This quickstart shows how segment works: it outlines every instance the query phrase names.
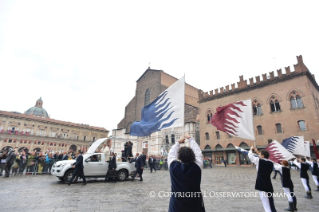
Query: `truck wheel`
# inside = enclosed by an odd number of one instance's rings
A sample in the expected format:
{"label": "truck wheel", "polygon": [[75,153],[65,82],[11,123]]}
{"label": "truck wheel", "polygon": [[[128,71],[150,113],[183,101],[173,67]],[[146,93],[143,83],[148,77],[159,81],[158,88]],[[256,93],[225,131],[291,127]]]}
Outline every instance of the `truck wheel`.
{"label": "truck wheel", "polygon": [[[65,183],[68,183],[71,178],[73,174],[74,170],[70,169],[72,170],[68,170],[65,174],[63,178],[64,178]],[[78,179],[78,176],[76,176],[73,181],[72,183],[76,183]]]}
{"label": "truck wheel", "polygon": [[63,181],[64,183],[64,177],[58,177],[60,181]]}
{"label": "truck wheel", "polygon": [[127,178],[127,174],[126,170],[122,170],[118,171],[118,179],[119,181],[123,181]]}

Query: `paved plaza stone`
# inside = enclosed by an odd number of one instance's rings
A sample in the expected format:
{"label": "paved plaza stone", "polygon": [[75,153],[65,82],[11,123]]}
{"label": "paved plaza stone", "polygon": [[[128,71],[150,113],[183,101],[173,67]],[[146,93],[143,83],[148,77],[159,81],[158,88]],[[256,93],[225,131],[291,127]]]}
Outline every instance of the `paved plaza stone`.
{"label": "paved plaza stone", "polygon": [[[168,211],[170,184],[169,172],[163,170],[151,173],[145,169],[143,177],[144,181],[140,182],[137,178],[133,183],[129,180],[122,182],[113,183],[112,181],[104,184],[103,179],[87,178],[88,184],[83,186],[81,180],[70,186],[59,181],[58,178],[51,175],[19,176],[15,176],[8,178],[0,177],[0,212],[11,211],[55,212],[74,211],[89,211],[124,212],[161,212]],[[207,212],[216,211],[237,212],[246,211],[263,212],[262,204],[256,190],[254,190],[256,174],[255,168],[251,167],[234,167],[228,166],[227,168],[214,166],[213,168],[203,170],[201,188],[204,194],[204,201],[205,207]],[[310,181],[310,185],[313,190],[313,199],[309,200],[304,198],[305,192],[300,179],[298,170],[291,170],[292,178],[295,188],[295,193],[297,197],[297,207],[299,212],[315,212],[319,211],[319,192],[315,191],[315,185],[311,177]],[[274,198],[275,204],[277,211],[284,211],[288,206],[287,198],[283,196]],[[277,175],[277,179],[272,179],[275,192],[279,195],[283,193],[280,181],[280,176]],[[232,193],[220,193],[222,192],[238,192],[239,197],[226,197]]]}

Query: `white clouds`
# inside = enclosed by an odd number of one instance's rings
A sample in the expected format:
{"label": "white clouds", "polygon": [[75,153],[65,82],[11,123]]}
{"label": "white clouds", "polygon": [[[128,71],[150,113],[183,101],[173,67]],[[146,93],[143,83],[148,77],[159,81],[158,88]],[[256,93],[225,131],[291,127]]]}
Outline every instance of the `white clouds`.
{"label": "white clouds", "polygon": [[314,74],[319,76],[319,65],[317,61],[319,45],[318,41],[319,33],[316,28],[318,17],[317,2],[271,1],[262,4],[255,1],[229,1],[225,2],[211,1],[163,1],[159,2],[143,1],[50,1],[10,1],[0,7],[0,72],[7,80],[1,82],[3,87],[8,90],[2,97],[8,101],[1,102],[1,110],[17,110],[22,112],[33,105],[40,95],[43,95],[44,105],[53,118],[76,122],[80,121],[93,125],[104,126],[111,131],[124,116],[124,108],[135,94],[135,82],[151,63],[151,68],[160,69],[178,78],[182,77],[185,72],[187,82],[198,88],[209,91],[238,81],[238,76],[243,75],[247,79],[275,69],[273,58],[275,56],[277,69],[297,62],[294,56],[302,54],[306,65]]}

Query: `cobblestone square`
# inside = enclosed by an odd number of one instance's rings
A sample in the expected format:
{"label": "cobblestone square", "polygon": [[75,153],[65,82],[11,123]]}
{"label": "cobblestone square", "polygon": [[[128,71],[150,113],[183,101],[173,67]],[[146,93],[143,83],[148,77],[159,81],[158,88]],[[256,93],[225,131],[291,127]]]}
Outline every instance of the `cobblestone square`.
{"label": "cobblestone square", "polygon": [[[52,175],[20,176],[15,176],[8,178],[0,177],[0,212],[15,211],[31,211],[35,212],[40,211],[50,212],[83,211],[130,212],[140,211],[145,212],[150,212],[154,211],[161,212],[168,211],[170,184],[169,172],[163,170],[151,173],[145,169],[143,176],[144,181],[140,182],[137,178],[133,183],[129,180],[115,183],[111,181],[104,183],[102,179],[88,178],[87,186],[83,186],[81,180],[69,187]],[[248,196],[252,192],[258,194],[254,189],[256,174],[255,168],[251,167],[221,167],[215,166],[210,169],[203,169],[202,181],[201,188],[204,195],[204,200],[206,211],[229,211],[229,212],[248,211],[263,212],[262,204],[258,195],[254,196]],[[299,172],[295,170],[291,170],[292,178],[295,188],[295,193],[297,197],[297,205],[298,211],[307,212],[319,211],[319,192],[315,191],[316,187],[311,177],[310,180],[310,185],[313,191],[313,199],[309,200],[304,198],[305,192],[299,177]],[[283,196],[274,198],[275,204],[277,211],[284,211],[288,206],[287,198]],[[278,194],[283,194],[279,175],[277,178],[272,180],[275,192]],[[219,197],[226,194],[216,192],[241,192],[238,197]]]}

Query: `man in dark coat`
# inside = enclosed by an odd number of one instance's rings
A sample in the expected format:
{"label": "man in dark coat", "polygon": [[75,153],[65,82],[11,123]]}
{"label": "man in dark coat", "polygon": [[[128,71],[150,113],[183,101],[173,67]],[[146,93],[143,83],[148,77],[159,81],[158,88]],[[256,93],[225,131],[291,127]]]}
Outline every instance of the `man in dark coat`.
{"label": "man in dark coat", "polygon": [[156,173],[156,169],[154,168],[155,160],[153,156],[150,156],[148,162],[150,168],[150,172],[151,174],[153,169],[154,169]]}
{"label": "man in dark coat", "polygon": [[306,191],[306,195],[305,198],[310,199],[314,198],[312,196],[311,189],[309,183],[309,177],[307,172],[310,168],[310,166],[306,163],[306,159],[304,158],[300,158],[302,159],[297,159],[293,162],[300,168],[300,177],[303,185]]}
{"label": "man in dark coat", "polygon": [[[179,211],[188,212],[205,212],[205,209],[202,195],[200,187],[201,181],[202,165],[202,153],[200,148],[193,138],[186,134],[184,139],[183,137],[171,147],[170,151],[168,154],[168,163],[171,181],[171,190],[172,194],[170,198],[169,208],[169,212],[181,212]],[[180,144],[185,142],[185,138],[188,139],[189,141],[190,147],[181,147],[180,149]]]}
{"label": "man in dark coat", "polygon": [[113,151],[111,154],[111,160],[109,162],[107,175],[106,173],[105,183],[108,179],[109,178],[113,177],[111,178],[113,178],[115,183],[116,183],[117,179],[116,173],[117,175],[116,168],[117,168],[116,161],[116,157]]}
{"label": "man in dark coat", "polygon": [[84,185],[88,184],[86,183],[86,179],[84,175],[83,168],[84,170],[83,162],[83,158],[81,150],[78,150],[78,155],[75,163],[72,164],[75,169],[71,178],[68,183],[69,187],[73,181],[73,180],[77,174],[83,179],[83,185]]}
{"label": "man in dark coat", "polygon": [[5,177],[9,177],[10,171],[15,159],[16,159],[16,156],[15,151],[12,147],[9,151],[8,156],[6,159],[5,170]]}
{"label": "man in dark coat", "polygon": [[143,173],[143,171],[142,171],[144,167],[144,158],[140,156],[139,157],[139,153],[136,153],[136,157],[133,161],[132,159],[131,162],[135,162],[136,171],[135,172],[134,176],[132,178],[132,182],[133,182],[135,177],[136,177],[137,174],[139,174],[140,180],[138,181],[143,181],[142,175]]}
{"label": "man in dark coat", "polygon": [[126,152],[125,154],[127,158],[133,157],[132,152],[132,144],[129,140],[126,150],[125,148]]}

